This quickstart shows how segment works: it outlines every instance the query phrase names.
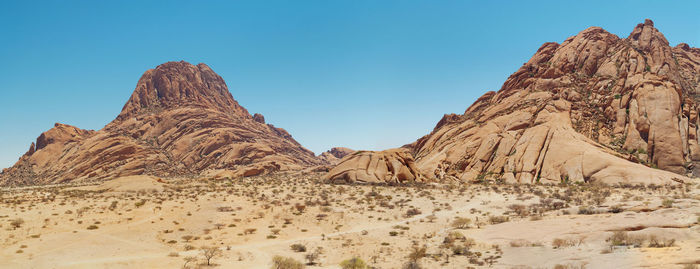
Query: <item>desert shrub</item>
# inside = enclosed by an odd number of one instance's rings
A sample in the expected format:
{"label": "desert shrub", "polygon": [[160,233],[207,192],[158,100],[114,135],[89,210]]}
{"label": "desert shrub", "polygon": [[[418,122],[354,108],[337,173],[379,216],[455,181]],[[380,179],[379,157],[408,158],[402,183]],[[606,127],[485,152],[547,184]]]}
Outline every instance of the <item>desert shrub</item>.
{"label": "desert shrub", "polygon": [[503,223],[509,221],[509,218],[506,216],[490,216],[488,221],[492,224],[496,224]]}
{"label": "desert shrub", "polygon": [[297,261],[292,258],[279,256],[274,256],[272,262],[272,269],[301,269],[305,268],[304,264],[301,262]]}
{"label": "desert shrub", "polygon": [[98,226],[96,225],[91,225],[86,228],[89,230],[99,229],[98,228]]}
{"label": "desert shrub", "polygon": [[423,247],[417,246],[413,246],[411,252],[408,257],[411,262],[416,262],[416,263],[422,258],[426,256],[427,250],[426,246],[421,246]]}
{"label": "desert shrub", "polygon": [[20,228],[25,222],[22,218],[18,218],[11,221],[10,220],[10,224],[14,230],[15,229]]}
{"label": "desert shrub", "polygon": [[454,255],[466,255],[469,253],[469,249],[462,245],[454,245],[456,246],[452,246],[451,250]]}
{"label": "desert shrub", "polygon": [[674,200],[670,199],[666,199],[662,201],[662,206],[666,208],[671,208],[673,206]]}
{"label": "desert shrub", "polygon": [[307,250],[305,245],[297,243],[298,244],[292,244],[290,247],[293,251],[298,252],[306,252],[306,250]]}
{"label": "desert shrub", "polygon": [[590,207],[582,206],[578,208],[578,214],[583,215],[590,215],[595,214],[595,210],[592,208]]}
{"label": "desert shrub", "polygon": [[458,217],[452,222],[452,227],[456,228],[457,229],[467,229],[471,223],[471,219],[468,218]]}
{"label": "desert shrub", "polygon": [[660,239],[655,235],[650,235],[649,238],[649,242],[648,247],[653,248],[661,248],[670,247],[674,245],[675,241],[675,239]]}
{"label": "desert shrub", "polygon": [[409,261],[401,268],[404,269],[421,269],[424,267],[421,267],[419,263],[416,261]]}
{"label": "desert shrub", "polygon": [[398,231],[390,231],[389,234],[391,236],[397,236],[398,235]]}
{"label": "desert shrub", "polygon": [[343,269],[366,269],[368,268],[365,261],[357,257],[353,257],[353,258],[346,260],[345,260],[340,263],[340,267]]}
{"label": "desert shrub", "polygon": [[218,207],[217,210],[219,212],[232,212],[235,210],[232,207],[228,206],[224,206],[222,207]]}
{"label": "desert shrub", "polygon": [[452,245],[451,249],[454,255],[468,255],[470,254],[469,250],[477,243],[473,239],[469,238],[466,238],[462,240],[464,242],[460,245]]}
{"label": "desert shrub", "polygon": [[640,236],[636,236],[630,235],[625,231],[615,231],[606,241],[612,246],[628,246],[639,247],[645,242],[644,237]]}
{"label": "desert shrub", "polygon": [[611,213],[616,213],[614,214],[622,212],[625,210],[619,205],[614,205],[616,206],[612,206],[609,211]]}
{"label": "desert shrub", "polygon": [[220,249],[218,247],[214,246],[209,246],[211,247],[202,247],[201,251],[202,255],[203,256],[204,256],[207,262],[207,265],[211,265],[211,260],[215,257],[217,257],[221,255],[222,254]]}
{"label": "desert shrub", "polygon": [[316,250],[318,251],[315,251],[304,256],[307,261],[307,265],[314,265],[316,264],[316,260],[318,260],[320,253],[320,251]]}
{"label": "desert shrub", "polygon": [[520,204],[512,204],[508,206],[508,208],[519,216],[522,217],[529,215],[529,211],[527,207],[527,206]]}
{"label": "desert shrub", "polygon": [[576,245],[576,240],[571,239],[567,239],[555,238],[554,240],[553,238],[552,244],[553,248],[557,249],[565,247],[571,247]]}
{"label": "desert shrub", "polygon": [[405,215],[406,217],[410,217],[421,214],[422,213],[419,209],[415,208],[410,208],[412,209],[408,209]]}
{"label": "desert shrub", "polygon": [[450,244],[456,241],[457,240],[463,240],[467,238],[461,233],[457,231],[452,231],[454,232],[451,232],[444,238],[443,243],[446,244]]}
{"label": "desert shrub", "polygon": [[192,256],[188,256],[183,258],[184,262],[183,266],[182,267],[183,269],[187,269],[189,267],[187,266],[189,263],[193,263],[197,261],[197,258]]}
{"label": "desert shrub", "polygon": [[300,204],[301,203],[296,203],[294,207],[294,209],[296,209],[298,214],[299,214],[303,213],[306,208],[306,205]]}
{"label": "desert shrub", "polygon": [[112,211],[116,209],[117,207],[118,202],[116,201],[112,201],[108,209]]}
{"label": "desert shrub", "polygon": [[532,246],[536,246],[539,244],[537,243],[533,243],[527,240],[521,239],[517,239],[519,240],[515,240],[508,243],[512,247],[523,247]]}

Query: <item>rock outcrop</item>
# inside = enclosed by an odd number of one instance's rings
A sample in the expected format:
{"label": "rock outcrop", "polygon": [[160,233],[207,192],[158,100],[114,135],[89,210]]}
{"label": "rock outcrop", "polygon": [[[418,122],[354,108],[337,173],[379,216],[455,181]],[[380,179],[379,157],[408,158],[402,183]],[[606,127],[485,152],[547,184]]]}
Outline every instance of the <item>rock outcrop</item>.
{"label": "rock outcrop", "polygon": [[[590,27],[560,44],[551,42],[543,44],[531,59],[507,79],[499,91],[485,93],[461,115],[447,114],[439,121],[431,133],[402,148],[411,154],[401,156],[414,177],[442,181],[468,181],[495,180],[524,183],[545,182],[586,182],[663,184],[690,181],[686,175],[699,175],[700,150],[698,133],[700,89],[700,49],[681,44],[672,48],[650,19],[635,27],[629,37],[622,39],[598,27]],[[379,182],[396,181],[392,176],[386,176],[381,160],[389,159],[385,153],[354,154],[345,159],[326,176],[331,180]]]}
{"label": "rock outcrop", "polygon": [[334,147],[327,151],[322,153],[318,156],[319,158],[320,159],[330,164],[337,164],[340,160],[346,156],[355,152],[354,150],[348,148],[342,147]]}
{"label": "rock outcrop", "polygon": [[326,181],[345,183],[399,183],[425,181],[425,179],[418,171],[412,156],[406,149],[392,149],[383,151],[359,151],[351,154],[342,159],[339,164],[329,171],[325,178]]}
{"label": "rock outcrop", "polygon": [[471,180],[492,179],[523,183],[575,181],[583,182],[594,181],[609,183],[649,183],[662,184],[690,180],[684,176],[698,172],[696,163],[700,162],[698,130],[699,123],[697,102],[700,98],[700,50],[684,44],[672,47],[649,19],[635,27],[629,37],[622,39],[598,27],[591,27],[560,43],[546,43],[540,47],[532,58],[506,80],[499,92],[489,92],[480,98],[461,115],[445,115],[430,134],[407,146],[416,160],[417,169],[428,177],[443,180]]}
{"label": "rock outcrop", "polygon": [[88,131],[61,124],[42,134],[14,166],[4,171],[0,178],[0,185],[18,185],[56,183],[89,178],[101,179],[143,174],[158,176],[185,175],[198,175],[208,171],[231,170],[235,176],[249,176],[280,170],[298,169],[323,163],[310,151],[301,146],[284,130],[265,123],[264,117],[259,114],[252,116],[234,100],[222,78],[204,64],[193,65],[185,62],[168,62],[145,72],[139,81],[134,92],[116,119],[98,131]]}

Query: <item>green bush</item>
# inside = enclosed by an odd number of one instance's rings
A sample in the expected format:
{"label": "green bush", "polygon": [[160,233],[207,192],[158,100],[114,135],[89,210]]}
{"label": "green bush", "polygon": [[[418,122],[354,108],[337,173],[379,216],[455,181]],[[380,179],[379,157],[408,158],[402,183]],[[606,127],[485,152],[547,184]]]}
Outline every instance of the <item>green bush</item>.
{"label": "green bush", "polygon": [[272,262],[273,264],[271,268],[274,269],[301,269],[305,268],[304,264],[301,262],[297,261],[292,258],[279,256],[274,256]]}
{"label": "green bush", "polygon": [[361,259],[357,257],[353,257],[353,258],[347,260],[341,261],[340,265],[342,269],[366,269],[368,268],[365,262]]}

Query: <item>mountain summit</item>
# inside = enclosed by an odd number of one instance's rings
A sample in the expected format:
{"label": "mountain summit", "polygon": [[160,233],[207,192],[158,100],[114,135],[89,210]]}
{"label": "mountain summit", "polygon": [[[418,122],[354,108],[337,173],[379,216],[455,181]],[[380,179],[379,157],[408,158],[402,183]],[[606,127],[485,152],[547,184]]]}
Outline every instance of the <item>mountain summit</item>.
{"label": "mountain summit", "polygon": [[208,66],[202,63],[194,65],[182,61],[164,63],[156,68],[146,71],[139,80],[135,90],[125,105],[117,119],[125,119],[144,112],[188,106],[212,109],[225,113],[242,117],[250,117],[249,112],[234,100],[223,79],[219,76]]}
{"label": "mountain summit", "polygon": [[42,134],[14,166],[5,170],[0,178],[0,185],[15,185],[55,183],[89,178],[100,179],[141,174],[163,176],[208,174],[228,171],[227,176],[248,176],[281,170],[298,169],[323,162],[298,143],[285,130],[265,123],[263,115],[258,114],[254,117],[234,100],[222,78],[205,64],[193,65],[183,61],[165,63],[144,73],[131,96],[117,118],[99,131],[87,131],[71,126],[57,123],[54,128]]}
{"label": "mountain summit", "polygon": [[[404,147],[412,155],[403,157],[405,164],[415,162],[415,166],[428,180],[499,180],[509,182],[583,182],[596,181],[610,183],[670,183],[687,181],[686,175],[700,175],[700,148],[698,141],[700,86],[700,50],[684,44],[672,47],[650,19],[635,27],[629,37],[623,39],[598,27],[590,27],[558,44],[553,42],[543,44],[530,60],[509,77],[498,92],[486,92],[461,115],[445,115],[431,133]],[[374,167],[363,166],[359,155],[346,159],[328,174],[328,179],[346,181],[383,181],[397,178],[391,175],[379,177],[356,175],[375,175],[374,171],[363,171]],[[354,167],[346,163],[358,163]]]}

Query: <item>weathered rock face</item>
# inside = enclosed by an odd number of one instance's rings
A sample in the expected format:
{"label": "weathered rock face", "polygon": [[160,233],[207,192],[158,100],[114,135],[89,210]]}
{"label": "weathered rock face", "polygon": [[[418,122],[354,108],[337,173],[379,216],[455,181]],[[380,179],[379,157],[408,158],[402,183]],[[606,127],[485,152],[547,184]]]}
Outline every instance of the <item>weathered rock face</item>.
{"label": "weathered rock face", "polygon": [[297,169],[322,163],[312,152],[302,147],[283,129],[266,124],[262,115],[252,116],[234,100],[222,78],[204,64],[192,65],[185,62],[168,62],[144,73],[132,95],[117,118],[99,131],[86,131],[70,126],[60,124],[41,135],[26,154],[12,167],[6,170],[0,179],[0,184],[9,185],[56,183],[85,178],[106,178],[142,174],[161,176],[198,174],[211,170],[230,170],[237,176],[250,176],[277,170]]}
{"label": "weathered rock face", "polygon": [[378,152],[370,151],[359,151],[351,154],[343,158],[337,166],[330,170],[325,179],[332,182],[353,183],[357,182],[362,183],[400,183],[412,181],[425,181],[425,179],[418,171],[412,156],[406,149],[393,149]]}
{"label": "weathered rock face", "polygon": [[354,150],[348,148],[342,147],[335,147],[321,154],[317,157],[325,162],[331,164],[337,164],[340,160],[346,156],[355,152]]}
{"label": "weathered rock face", "polygon": [[426,176],[439,179],[476,180],[487,178],[516,182],[602,181],[608,183],[624,182],[660,184],[688,180],[684,175],[695,171],[696,163],[700,161],[700,150],[697,129],[699,124],[697,100],[700,96],[700,49],[691,48],[685,43],[672,48],[662,34],[648,21],[636,26],[628,38],[622,39],[597,27],[591,27],[566,40],[562,44],[548,43],[543,44],[531,59],[509,77],[498,92],[487,92],[461,115],[446,115],[430,134],[407,146],[415,157],[418,170]]}

